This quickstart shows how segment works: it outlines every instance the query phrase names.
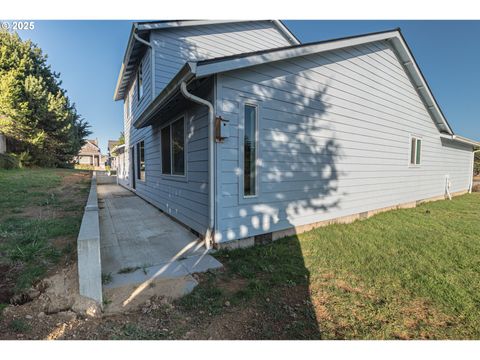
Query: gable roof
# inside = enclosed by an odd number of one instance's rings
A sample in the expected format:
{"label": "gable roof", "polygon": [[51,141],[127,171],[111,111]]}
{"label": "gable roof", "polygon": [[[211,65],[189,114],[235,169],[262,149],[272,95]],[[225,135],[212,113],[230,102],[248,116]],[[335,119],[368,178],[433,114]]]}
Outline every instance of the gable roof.
{"label": "gable roof", "polygon": [[194,62],[188,62],[183,67],[165,88],[154,100],[141,115],[134,124],[136,128],[146,126],[155,113],[155,109],[171,96],[174,91],[178,91],[181,82],[210,76],[215,74],[282,60],[314,54],[377,41],[388,41],[392,46],[396,54],[435,123],[442,133],[453,135],[453,131],[438,104],[416,61],[399,28],[396,29],[328,40],[284,47],[210,59]]}
{"label": "gable roof", "polygon": [[157,21],[135,22],[133,23],[124,57],[118,78],[114,94],[114,100],[117,101],[124,98],[126,88],[131,81],[131,77],[134,72],[140,57],[143,53],[145,45],[136,39],[135,35],[145,40],[148,38],[150,31],[193,26],[198,26],[231,23],[241,23],[261,21],[268,21],[272,22],[291,44],[297,45],[301,43],[291,31],[279,20],[166,20],[164,21]]}

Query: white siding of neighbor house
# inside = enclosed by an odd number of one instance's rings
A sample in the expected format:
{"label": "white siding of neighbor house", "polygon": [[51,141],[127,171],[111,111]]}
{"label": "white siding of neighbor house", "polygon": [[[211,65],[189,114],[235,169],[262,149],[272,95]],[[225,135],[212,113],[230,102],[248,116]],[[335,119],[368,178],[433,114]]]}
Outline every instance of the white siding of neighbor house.
{"label": "white siding of neighbor house", "polygon": [[160,92],[187,61],[200,60],[248,52],[292,45],[271,21],[256,21],[254,22],[245,22],[205,25],[201,26],[164,29],[152,32],[150,40],[154,46],[155,51],[156,95]]}
{"label": "white siding of neighbor house", "polygon": [[[142,129],[136,129],[132,126],[152,100],[152,69],[155,68],[155,97],[188,60],[197,60],[288,45],[290,44],[281,32],[269,21],[218,24],[151,31],[150,42],[154,45],[155,63],[153,67],[151,62],[152,56],[151,49],[147,50],[143,58],[143,72],[144,94],[142,99],[138,102],[137,93],[136,76],[131,82],[125,100],[132,95],[132,109],[131,116],[127,115],[127,106],[124,107],[125,161],[126,176],[119,178],[119,183],[130,188],[132,175],[130,160],[130,147],[142,140],[145,140],[146,172],[146,182],[136,180],[136,193],[164,211],[170,214],[199,233],[204,233],[208,224],[207,217],[208,212],[207,115],[206,109],[197,106],[187,109],[189,137],[187,160],[187,181],[177,181],[161,176],[161,168],[160,133],[158,128],[150,126]],[[163,123],[168,119],[158,119]]]}
{"label": "white siding of neighbor house", "polygon": [[[297,226],[437,196],[445,194],[445,176],[449,175],[452,192],[466,190],[469,186],[473,147],[456,142],[441,140],[439,132],[390,46],[384,41],[369,44],[262,65],[217,75],[216,102],[217,114],[230,121],[230,137],[217,146],[217,182],[216,241],[220,242],[243,238]],[[258,197],[244,200],[242,192],[243,107],[244,102],[257,104],[259,109]],[[421,166],[409,166],[410,138],[413,134],[422,138]]]}

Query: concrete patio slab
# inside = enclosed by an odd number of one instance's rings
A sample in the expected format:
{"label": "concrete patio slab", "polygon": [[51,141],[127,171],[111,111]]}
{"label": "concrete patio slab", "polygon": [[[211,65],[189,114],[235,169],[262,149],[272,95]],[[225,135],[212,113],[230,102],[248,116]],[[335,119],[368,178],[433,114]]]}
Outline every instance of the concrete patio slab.
{"label": "concrete patio slab", "polygon": [[[116,184],[101,184],[98,188],[101,245],[102,273],[110,275],[111,281],[104,285],[104,290],[114,297],[117,304],[121,299],[129,304],[134,297],[136,303],[150,293],[174,298],[185,294],[192,290],[197,284],[191,274],[219,268],[223,265],[212,257],[197,237],[187,229],[133,193]],[[150,288],[157,283],[155,291]],[[175,285],[174,279],[178,279],[179,284]],[[163,284],[168,284],[167,289],[163,288]],[[168,288],[174,292],[168,293]]]}

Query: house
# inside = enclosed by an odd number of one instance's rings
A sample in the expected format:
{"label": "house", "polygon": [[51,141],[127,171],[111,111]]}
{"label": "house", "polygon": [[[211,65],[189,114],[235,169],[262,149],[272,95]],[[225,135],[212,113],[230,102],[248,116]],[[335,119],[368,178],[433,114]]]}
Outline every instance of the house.
{"label": "house", "polygon": [[133,24],[113,99],[124,102],[124,173],[119,174],[119,182],[205,238],[207,245],[216,247],[249,245],[256,241],[272,240],[335,221],[348,222],[391,208],[415,206],[417,202],[441,198],[468,191],[472,183],[473,150],[479,143],[455,134],[444,116],[399,29],[325,41],[303,44],[279,21],[156,21]]}
{"label": "house", "polygon": [[102,162],[102,158],[101,151],[98,145],[98,139],[94,140],[87,140],[80,150],[75,160],[76,164],[83,165],[90,165],[96,167],[101,166]]}
{"label": "house", "polygon": [[112,170],[116,170],[117,169],[117,165],[116,161],[117,159],[113,152],[114,148],[118,146],[121,142],[117,140],[108,140],[107,147],[107,157],[106,164],[108,167],[109,165]]}

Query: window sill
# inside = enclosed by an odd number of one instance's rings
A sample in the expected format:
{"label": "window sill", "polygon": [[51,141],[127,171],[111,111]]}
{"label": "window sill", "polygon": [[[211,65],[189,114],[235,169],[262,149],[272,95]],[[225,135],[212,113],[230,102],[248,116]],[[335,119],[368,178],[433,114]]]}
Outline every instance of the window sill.
{"label": "window sill", "polygon": [[181,182],[187,182],[188,180],[187,175],[177,175],[161,174],[161,178],[164,180],[167,180]]}

